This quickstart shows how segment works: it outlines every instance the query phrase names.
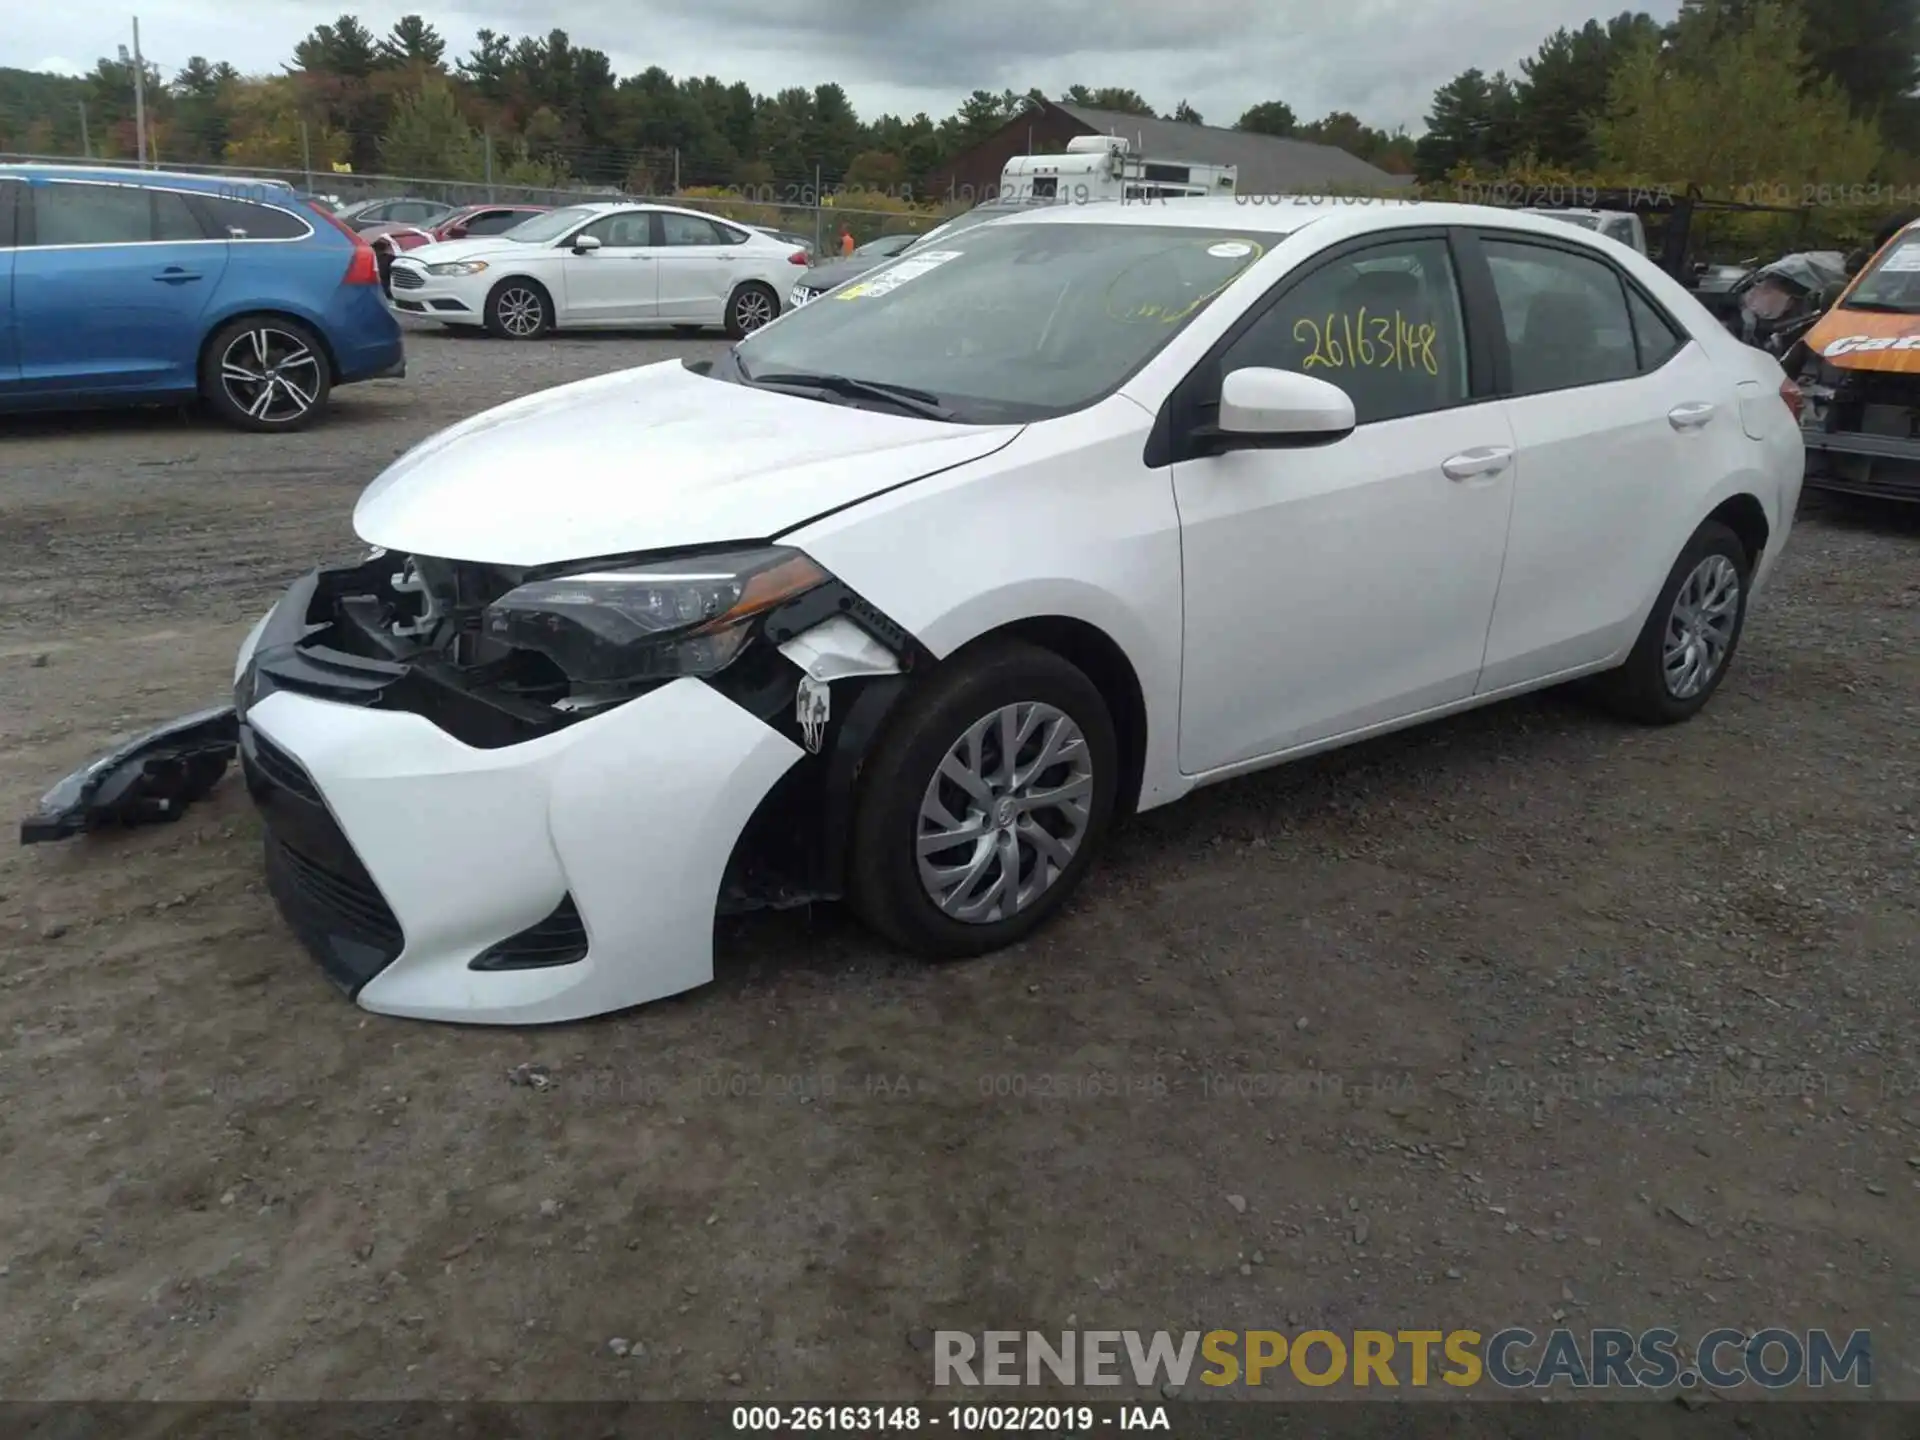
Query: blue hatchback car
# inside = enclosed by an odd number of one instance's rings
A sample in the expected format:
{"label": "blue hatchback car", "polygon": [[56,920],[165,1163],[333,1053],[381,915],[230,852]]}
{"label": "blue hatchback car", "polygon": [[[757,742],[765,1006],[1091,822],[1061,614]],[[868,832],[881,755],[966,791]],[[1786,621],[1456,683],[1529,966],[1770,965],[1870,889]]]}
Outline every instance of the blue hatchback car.
{"label": "blue hatchback car", "polygon": [[402,331],[384,299],[374,252],[365,240],[282,185],[155,171],[17,165],[0,167],[0,412],[89,406],[181,403],[199,397],[222,419],[245,430],[282,431],[300,428],[322,414],[334,386],[405,373]]}

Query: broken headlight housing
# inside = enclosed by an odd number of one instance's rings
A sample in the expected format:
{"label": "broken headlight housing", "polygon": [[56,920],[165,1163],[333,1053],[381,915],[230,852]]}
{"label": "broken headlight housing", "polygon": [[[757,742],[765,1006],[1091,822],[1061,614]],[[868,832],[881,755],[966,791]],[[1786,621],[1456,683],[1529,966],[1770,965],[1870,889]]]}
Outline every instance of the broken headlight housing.
{"label": "broken headlight housing", "polygon": [[785,547],[760,547],[591,570],[525,582],[485,607],[482,623],[484,636],[512,648],[542,653],[574,682],[589,686],[626,685],[713,674],[732,662],[751,639],[766,613],[830,580],[826,572],[801,552]]}

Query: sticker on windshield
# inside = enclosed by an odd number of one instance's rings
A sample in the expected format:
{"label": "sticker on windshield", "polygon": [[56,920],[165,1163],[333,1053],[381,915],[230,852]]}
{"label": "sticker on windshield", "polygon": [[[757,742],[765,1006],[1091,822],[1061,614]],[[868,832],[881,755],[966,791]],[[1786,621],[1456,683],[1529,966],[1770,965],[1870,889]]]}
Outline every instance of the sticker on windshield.
{"label": "sticker on windshield", "polygon": [[1253,253],[1253,247],[1245,242],[1235,241],[1228,241],[1213,245],[1207,250],[1208,255],[1217,258],[1239,258]]}
{"label": "sticker on windshield", "polygon": [[950,251],[934,251],[900,260],[872,279],[860,281],[836,292],[836,298],[844,300],[884,295],[900,285],[960,256],[964,252]]}
{"label": "sticker on windshield", "polygon": [[1920,243],[1910,242],[1904,243],[1889,254],[1879,268],[1882,273],[1907,273],[1920,271]]}

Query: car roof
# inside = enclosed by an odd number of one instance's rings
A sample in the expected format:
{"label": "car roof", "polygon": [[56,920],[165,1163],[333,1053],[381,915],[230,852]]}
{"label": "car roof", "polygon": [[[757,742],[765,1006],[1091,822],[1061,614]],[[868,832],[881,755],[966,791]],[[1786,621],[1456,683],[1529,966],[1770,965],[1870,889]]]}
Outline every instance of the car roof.
{"label": "car roof", "polygon": [[200,192],[222,193],[238,186],[258,186],[284,193],[288,198],[299,198],[299,192],[286,180],[230,174],[214,175],[143,168],[90,165],[60,165],[40,163],[0,164],[0,175],[57,180],[96,180],[114,183],[144,184]]}
{"label": "car roof", "polygon": [[1187,227],[1289,234],[1312,222],[1332,216],[1371,212],[1381,217],[1382,227],[1488,225],[1565,239],[1569,229],[1563,220],[1519,209],[1435,201],[1418,201],[1368,197],[1266,196],[1244,195],[1192,197],[1147,201],[1100,200],[1083,203],[1058,203],[1015,210],[988,223],[1003,225],[1054,224],[1100,224]]}

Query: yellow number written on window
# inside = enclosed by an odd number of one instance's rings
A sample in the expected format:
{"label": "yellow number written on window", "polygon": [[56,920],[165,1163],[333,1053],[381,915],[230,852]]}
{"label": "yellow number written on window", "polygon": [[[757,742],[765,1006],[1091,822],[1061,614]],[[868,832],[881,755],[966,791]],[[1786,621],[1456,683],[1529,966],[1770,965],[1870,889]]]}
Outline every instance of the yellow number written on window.
{"label": "yellow number written on window", "polygon": [[1333,312],[1318,320],[1306,317],[1295,322],[1291,337],[1308,350],[1301,363],[1303,369],[1382,368],[1396,370],[1420,370],[1432,376],[1440,372],[1433,348],[1438,334],[1434,324],[1409,321],[1399,311],[1372,315],[1364,307],[1355,313]]}

